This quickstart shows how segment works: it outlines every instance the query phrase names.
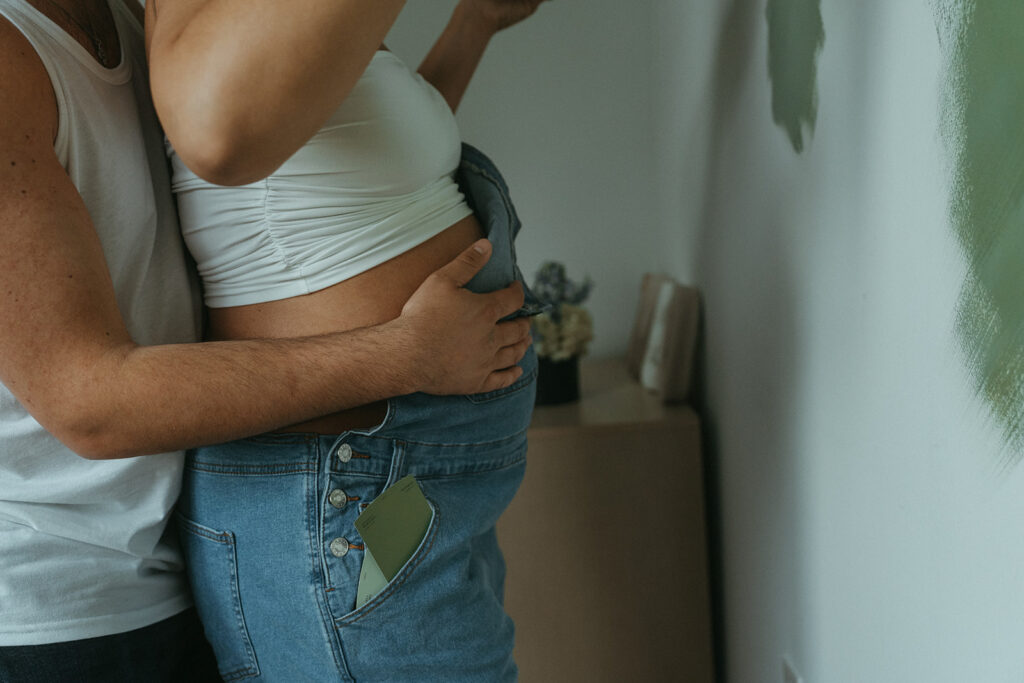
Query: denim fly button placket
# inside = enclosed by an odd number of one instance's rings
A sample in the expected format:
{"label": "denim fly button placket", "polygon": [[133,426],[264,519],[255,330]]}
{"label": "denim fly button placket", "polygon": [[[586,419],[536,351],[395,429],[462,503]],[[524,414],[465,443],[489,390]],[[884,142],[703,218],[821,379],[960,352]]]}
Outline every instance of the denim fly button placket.
{"label": "denim fly button placket", "polygon": [[346,538],[338,537],[331,541],[329,548],[331,553],[336,557],[340,558],[345,556],[349,552],[350,544]]}
{"label": "denim fly button placket", "polygon": [[337,456],[341,463],[348,463],[352,458],[353,451],[350,445],[346,444],[341,444],[337,450]]}
{"label": "denim fly button placket", "polygon": [[339,489],[335,489],[330,492],[328,499],[329,503],[336,509],[343,509],[348,503],[349,499],[345,491]]}

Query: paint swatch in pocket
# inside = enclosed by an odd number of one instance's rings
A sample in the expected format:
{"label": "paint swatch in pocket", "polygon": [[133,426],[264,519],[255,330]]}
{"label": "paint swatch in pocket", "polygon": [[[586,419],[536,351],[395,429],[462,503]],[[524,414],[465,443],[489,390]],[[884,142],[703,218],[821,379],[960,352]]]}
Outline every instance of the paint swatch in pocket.
{"label": "paint swatch in pocket", "polygon": [[391,580],[413,555],[427,533],[433,515],[433,511],[414,476],[408,475],[386,490],[364,510],[355,523],[366,549],[357,592],[357,608],[379,592]]}

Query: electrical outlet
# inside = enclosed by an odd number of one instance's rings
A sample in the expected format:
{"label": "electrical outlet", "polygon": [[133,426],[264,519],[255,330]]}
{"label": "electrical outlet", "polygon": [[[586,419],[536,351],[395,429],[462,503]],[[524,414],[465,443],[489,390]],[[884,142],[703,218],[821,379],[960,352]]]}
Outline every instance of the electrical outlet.
{"label": "electrical outlet", "polygon": [[783,657],[782,663],[783,683],[804,683],[802,678],[791,663],[788,658]]}

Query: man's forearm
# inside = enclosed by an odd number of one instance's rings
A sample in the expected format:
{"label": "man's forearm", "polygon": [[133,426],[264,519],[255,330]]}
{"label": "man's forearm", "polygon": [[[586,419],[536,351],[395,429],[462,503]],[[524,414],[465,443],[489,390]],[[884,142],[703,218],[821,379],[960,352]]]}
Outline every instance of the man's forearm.
{"label": "man's forearm", "polygon": [[72,331],[70,340],[51,339],[50,347],[63,350],[58,358],[44,352],[36,358],[51,360],[43,367],[31,362],[31,353],[22,358],[22,373],[13,373],[11,386],[43,425],[81,456],[98,459],[128,457],[239,438],[385,398],[418,391],[437,394],[481,393],[508,386],[522,374],[516,365],[530,344],[529,323],[526,319],[498,322],[521,307],[524,293],[518,283],[489,294],[474,294],[463,287],[490,258],[490,245],[482,239],[426,279],[403,307],[400,317],[376,326],[314,337],[272,340],[233,341],[142,347],[132,343],[122,331],[121,342],[96,344],[96,333],[89,342]]}
{"label": "man's forearm", "polygon": [[80,372],[65,395],[68,417],[57,436],[79,453],[89,458],[116,458],[175,450],[185,447],[230,440],[419,389],[423,382],[422,361],[414,341],[395,323],[311,338],[127,347],[105,354],[103,360]]}

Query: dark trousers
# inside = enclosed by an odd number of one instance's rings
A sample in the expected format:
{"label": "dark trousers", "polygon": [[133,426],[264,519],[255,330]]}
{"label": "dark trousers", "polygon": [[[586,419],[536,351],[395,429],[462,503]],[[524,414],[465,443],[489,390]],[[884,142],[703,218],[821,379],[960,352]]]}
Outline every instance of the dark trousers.
{"label": "dark trousers", "polygon": [[120,634],[81,640],[40,645],[0,647],[0,683],[203,683],[221,681],[213,654],[193,608],[176,616],[148,627]]}

